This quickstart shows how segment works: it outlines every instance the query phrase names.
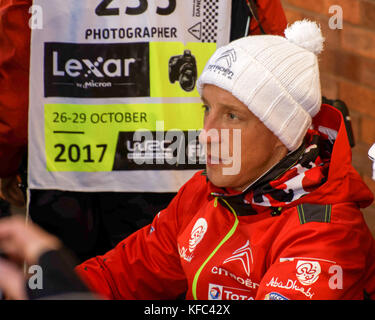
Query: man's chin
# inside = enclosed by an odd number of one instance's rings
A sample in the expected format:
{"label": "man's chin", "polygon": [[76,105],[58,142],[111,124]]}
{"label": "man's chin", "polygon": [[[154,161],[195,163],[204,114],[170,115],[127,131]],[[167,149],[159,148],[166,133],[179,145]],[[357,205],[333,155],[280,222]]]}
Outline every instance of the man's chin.
{"label": "man's chin", "polygon": [[232,175],[223,175],[223,171],[221,166],[217,165],[213,166],[215,167],[209,166],[206,167],[207,176],[211,183],[220,188],[231,188],[235,189],[237,186],[238,179],[236,176]]}

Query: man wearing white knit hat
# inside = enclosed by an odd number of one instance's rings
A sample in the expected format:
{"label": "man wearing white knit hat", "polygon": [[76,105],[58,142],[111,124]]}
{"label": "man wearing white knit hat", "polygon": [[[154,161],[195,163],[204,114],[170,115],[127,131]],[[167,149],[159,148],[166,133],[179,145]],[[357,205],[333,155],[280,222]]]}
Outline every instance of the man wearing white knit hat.
{"label": "man wearing white knit hat", "polygon": [[[239,159],[232,157],[233,162],[241,162],[242,169],[240,182],[244,181],[253,182],[243,171],[247,171],[253,178],[257,178],[268,169],[286,155],[288,151],[295,151],[301,144],[314,116],[319,112],[321,104],[321,94],[317,54],[322,51],[324,40],[317,24],[306,21],[301,21],[296,23],[285,32],[287,39],[279,36],[257,36],[239,39],[216,51],[210,59],[198,81],[197,88],[204,101],[215,99],[224,106],[223,99],[227,98],[233,100],[232,105],[247,107],[251,111],[247,115],[249,119],[255,116],[264,126],[259,125],[253,136],[241,139],[242,144],[241,151],[243,157]],[[216,142],[209,141],[207,170],[210,180],[220,186],[228,186],[228,178],[222,169],[229,164],[210,166],[210,150]],[[206,125],[200,140],[205,143],[207,129],[211,129],[210,124],[219,129],[218,123],[211,123],[210,114],[216,111],[221,112],[211,100],[206,106]],[[241,129],[243,134],[255,128],[252,126],[246,131],[247,121],[233,121],[234,127]],[[254,166],[260,166],[259,170],[254,169],[249,171]],[[238,178],[232,177],[237,184]],[[226,145],[221,148],[232,148]],[[220,177],[224,181],[217,181]],[[231,137],[232,144],[235,139]],[[235,186],[240,188],[245,186]]]}
{"label": "man wearing white knit hat", "polygon": [[[188,299],[208,299],[212,300],[235,299],[272,299],[276,300],[299,299],[361,299],[365,297],[375,298],[375,242],[359,209],[371,204],[374,196],[351,165],[351,151],[341,112],[328,105],[321,105],[321,93],[317,55],[322,51],[324,41],[318,24],[300,20],[285,31],[286,38],[266,35],[243,38],[217,50],[208,62],[197,83],[197,88],[204,103],[204,129],[199,137],[207,151],[206,171],[197,174],[183,186],[168,208],[162,211],[149,227],[122,242],[112,253],[83,263],[76,270],[93,290],[110,298],[174,298],[182,294]],[[241,165],[238,171],[227,172],[236,162]],[[116,283],[117,288],[115,293],[108,283]],[[136,290],[135,283],[142,283],[141,288]]]}
{"label": "man wearing white knit hat", "polygon": [[[240,39],[218,49],[207,63],[197,83],[197,88],[204,103],[204,128],[199,139],[207,148],[206,171],[197,174],[182,187],[167,209],[163,210],[148,228],[125,240],[111,253],[84,263],[76,269],[93,290],[110,298],[128,298],[143,299],[174,298],[182,294],[188,299],[236,300],[269,299],[279,300],[296,299],[361,299],[365,297],[375,297],[375,242],[359,210],[371,204],[373,196],[351,164],[351,151],[341,113],[333,107],[322,105],[317,54],[322,51],[323,37],[316,23],[301,20],[285,30],[286,38],[278,36],[254,36]],[[116,293],[109,287],[108,283],[116,283]]]}
{"label": "man wearing white knit hat", "polygon": [[[287,38],[268,36],[259,36],[244,38],[218,50],[209,61],[198,82],[198,89],[202,96],[205,111],[204,130],[200,138],[207,147],[207,171],[195,174],[180,190],[168,207],[157,215],[152,223],[121,242],[107,254],[90,259],[77,267],[76,271],[91,290],[110,299],[173,299],[184,297],[188,299],[230,300],[351,299],[375,298],[375,243],[359,209],[371,204],[373,196],[351,164],[350,148],[341,112],[327,105],[321,105],[318,63],[315,53],[321,52],[323,40],[319,29],[315,23],[305,21],[296,24],[286,31]],[[242,164],[240,170],[231,174],[223,174],[231,157]],[[239,132],[241,152],[235,149],[235,131]],[[216,159],[211,150],[217,148],[221,151]],[[220,131],[218,135],[209,135],[210,131]]]}
{"label": "man wearing white knit hat", "polygon": [[[321,95],[317,54],[322,50],[323,39],[317,25],[313,23],[300,22],[287,29],[286,35],[290,40],[277,36],[255,36],[250,39],[243,38],[217,50],[209,61],[198,82],[198,90],[202,94],[203,84],[211,84],[226,90],[243,103],[293,152],[301,143],[304,135],[311,122],[311,118],[318,113],[321,103]],[[292,44],[297,32],[310,32],[314,38],[314,43],[310,40],[310,51],[303,47],[304,43],[299,44]],[[298,123],[298,128],[294,125]]]}

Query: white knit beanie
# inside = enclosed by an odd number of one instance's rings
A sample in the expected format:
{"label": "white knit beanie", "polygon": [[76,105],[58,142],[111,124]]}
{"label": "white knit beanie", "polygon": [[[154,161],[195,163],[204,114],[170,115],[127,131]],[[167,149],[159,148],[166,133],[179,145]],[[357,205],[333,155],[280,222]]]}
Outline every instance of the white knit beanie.
{"label": "white knit beanie", "polygon": [[285,37],[271,35],[249,36],[232,42],[216,51],[209,60],[197,82],[197,91],[202,95],[203,86],[209,83],[228,91],[248,107],[280,140],[290,151],[296,150],[301,144],[314,116],[319,112],[321,104],[321,90],[317,55],[322,51],[324,39],[318,25],[314,22],[305,20],[296,22],[285,30]]}

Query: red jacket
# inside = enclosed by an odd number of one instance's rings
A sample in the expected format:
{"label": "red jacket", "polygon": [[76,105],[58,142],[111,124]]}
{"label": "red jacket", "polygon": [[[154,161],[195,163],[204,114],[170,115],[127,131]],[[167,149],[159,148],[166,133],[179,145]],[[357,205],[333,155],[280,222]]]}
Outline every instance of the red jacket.
{"label": "red jacket", "polygon": [[29,87],[29,70],[30,48],[30,30],[28,23],[30,16],[28,12],[32,2],[31,0],[4,0],[0,2],[0,114],[0,178],[15,175],[17,171],[27,144],[28,101]]}
{"label": "red jacket", "polygon": [[[314,128],[327,132],[328,137],[335,140],[327,161],[324,160],[329,149],[329,139],[323,139],[323,134],[305,149],[303,155],[307,155],[302,166],[298,164],[265,184],[268,175],[262,178],[263,182],[253,186],[251,191],[237,195],[225,195],[223,190],[214,187],[201,172],[197,174],[181,188],[171,204],[157,215],[152,224],[140,230],[121,242],[105,255],[92,258],[75,269],[91,289],[110,299],[174,299],[186,293],[186,299],[229,299],[238,300],[261,299],[362,299],[368,295],[375,297],[375,242],[358,208],[370,205],[374,197],[351,164],[351,152],[341,114],[334,108],[323,104],[322,110],[314,119]],[[318,166],[312,160],[305,161],[317,147],[318,143],[319,147]],[[298,186],[297,181],[302,181],[303,189],[292,191],[292,185]],[[313,188],[313,180],[321,182]],[[292,194],[299,199],[287,198]]]}
{"label": "red jacket", "polygon": [[[1,0],[0,5],[0,124],[0,177],[7,177],[16,174],[23,154],[27,145],[28,107],[29,83],[30,34],[30,30],[28,23],[30,16],[28,12],[33,0]],[[263,27],[267,33],[282,35],[287,23],[283,9],[279,1],[273,0],[263,0],[258,1],[259,13],[259,19]],[[254,19],[251,19],[250,30],[250,34],[259,34],[260,32],[258,25]]]}

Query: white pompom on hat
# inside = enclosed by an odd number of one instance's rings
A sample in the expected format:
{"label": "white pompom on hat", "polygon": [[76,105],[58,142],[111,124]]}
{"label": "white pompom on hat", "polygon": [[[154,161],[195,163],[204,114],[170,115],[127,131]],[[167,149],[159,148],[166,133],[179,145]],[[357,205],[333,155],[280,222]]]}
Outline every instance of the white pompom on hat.
{"label": "white pompom on hat", "polygon": [[304,20],[296,22],[285,30],[285,37],[271,35],[251,36],[236,40],[223,47],[219,48],[210,58],[197,82],[197,90],[202,95],[204,84],[212,84],[228,91],[248,107],[280,140],[290,151],[296,150],[301,144],[314,116],[319,112],[321,105],[321,89],[317,56],[323,49],[324,40],[319,26],[314,22]]}

